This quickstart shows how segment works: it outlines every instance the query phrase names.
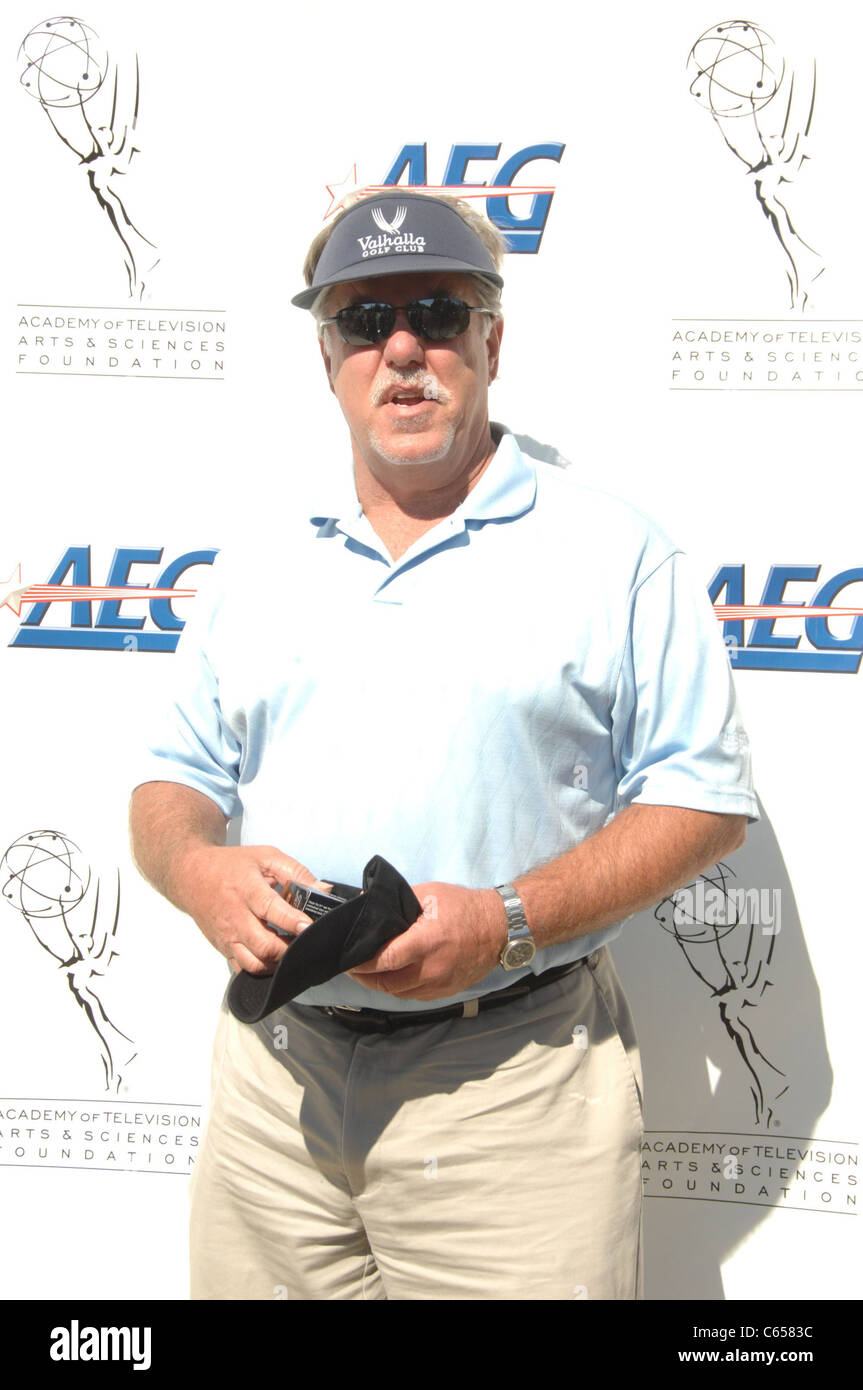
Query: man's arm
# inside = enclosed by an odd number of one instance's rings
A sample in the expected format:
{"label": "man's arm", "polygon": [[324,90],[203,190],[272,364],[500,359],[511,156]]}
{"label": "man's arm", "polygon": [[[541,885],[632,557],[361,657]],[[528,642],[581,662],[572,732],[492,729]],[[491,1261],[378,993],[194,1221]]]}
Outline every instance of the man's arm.
{"label": "man's arm", "polygon": [[[677,807],[634,804],[620,813],[609,825],[557,858],[513,880],[539,950],[597,930],[655,903],[743,844],[747,816],[718,814]],[[371,960],[349,974],[367,987],[409,999],[430,1000],[461,993],[496,968],[507,937],[505,909],[501,898],[493,889],[473,890],[442,883],[415,885],[417,897],[428,904],[426,914],[406,932],[389,943]]]}
{"label": "man's arm", "polygon": [[227,820],[218,806],[204,794],[184,785],[167,782],[148,782],[134,790],[130,807],[130,834],[135,861],[143,876],[178,908],[192,916],[205,936],[230,962],[234,970],[245,969],[254,973],[271,972],[289,944],[264,925],[265,919],[295,935],[311,923],[309,918],[293,909],[274,891],[274,885],[292,880],[326,889],[305,866],[272,846],[226,847]]}
{"label": "man's arm", "polygon": [[747,819],[746,815],[725,815],[679,807],[635,804],[626,809],[600,831],[557,859],[515,880],[514,884],[524,903],[529,923],[537,923],[533,934],[539,949],[600,929],[656,903],[677,888],[693,880],[703,870],[742,846],[745,840]]}

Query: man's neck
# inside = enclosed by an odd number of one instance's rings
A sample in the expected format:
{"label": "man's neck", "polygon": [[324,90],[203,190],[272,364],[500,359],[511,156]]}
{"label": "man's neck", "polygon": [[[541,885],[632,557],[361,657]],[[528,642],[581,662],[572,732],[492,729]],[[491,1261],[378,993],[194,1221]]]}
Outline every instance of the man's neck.
{"label": "man's neck", "polygon": [[494,457],[496,446],[489,433],[485,447],[477,452],[469,467],[452,477],[447,475],[446,460],[426,465],[398,465],[399,472],[374,472],[356,449],[354,459],[357,496],[366,517],[394,561],[398,561],[419,538],[455,512],[479,481]]}

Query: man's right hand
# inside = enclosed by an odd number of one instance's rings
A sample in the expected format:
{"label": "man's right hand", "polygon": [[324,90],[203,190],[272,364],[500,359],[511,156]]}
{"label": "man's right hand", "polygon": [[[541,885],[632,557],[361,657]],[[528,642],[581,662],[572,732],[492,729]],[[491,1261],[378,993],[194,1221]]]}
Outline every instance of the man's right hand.
{"label": "man's right hand", "polygon": [[291,879],[327,892],[332,885],[320,883],[305,866],[273,846],[225,846],[227,819],[218,806],[203,793],[179,783],[149,782],[136,787],[130,804],[130,834],[135,863],[145,878],[174,905],[191,916],[212,945],[229,960],[234,971],[245,969],[253,973],[271,973],[290,943],[265,925],[266,920],[281,929],[296,935],[311,923],[309,918],[286,903],[274,890]]}
{"label": "man's right hand", "polygon": [[272,846],[224,847],[199,846],[187,851],[175,869],[176,904],[191,915],[210,943],[226,957],[235,971],[242,969],[255,973],[271,973],[290,943],[265,925],[266,921],[294,936],[311,924],[311,919],[285,902],[275,890],[275,884],[285,885],[290,879],[326,892],[331,886],[316,879],[305,866]]}

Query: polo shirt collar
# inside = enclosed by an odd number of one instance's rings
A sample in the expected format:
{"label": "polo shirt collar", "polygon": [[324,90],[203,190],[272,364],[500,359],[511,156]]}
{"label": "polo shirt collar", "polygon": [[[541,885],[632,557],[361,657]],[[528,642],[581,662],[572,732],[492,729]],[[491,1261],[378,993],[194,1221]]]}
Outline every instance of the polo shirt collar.
{"label": "polo shirt collar", "polygon": [[532,508],[536,494],[536,473],[534,461],[520,450],[514,435],[503,425],[492,421],[491,427],[493,440],[498,444],[494,457],[479,481],[454,514],[464,520],[491,521],[515,517]]}

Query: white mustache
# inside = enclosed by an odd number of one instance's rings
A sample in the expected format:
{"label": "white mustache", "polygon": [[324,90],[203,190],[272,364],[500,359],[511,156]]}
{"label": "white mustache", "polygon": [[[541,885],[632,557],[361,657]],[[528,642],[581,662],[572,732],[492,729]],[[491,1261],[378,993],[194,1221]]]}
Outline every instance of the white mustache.
{"label": "white mustache", "polygon": [[393,388],[422,391],[424,399],[437,401],[442,404],[447,404],[451,397],[450,393],[440,382],[434,374],[420,370],[404,374],[392,374],[374,387],[371,399],[373,406],[379,406],[385,403],[386,398]]}

